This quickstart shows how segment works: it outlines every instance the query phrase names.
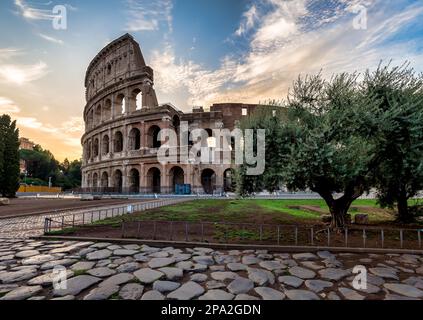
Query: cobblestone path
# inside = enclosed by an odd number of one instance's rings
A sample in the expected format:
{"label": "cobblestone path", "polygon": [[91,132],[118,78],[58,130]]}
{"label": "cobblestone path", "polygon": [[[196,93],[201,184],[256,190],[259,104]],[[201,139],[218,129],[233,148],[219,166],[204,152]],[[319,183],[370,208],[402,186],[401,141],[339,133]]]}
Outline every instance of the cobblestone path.
{"label": "cobblestone path", "polygon": [[[224,251],[207,248],[156,248],[145,245],[60,241],[41,241],[29,239],[2,239],[0,243],[0,299],[7,300],[75,299],[92,300],[117,299],[144,300],[158,300],[163,299],[176,300],[202,299],[210,300],[289,299],[293,300],[344,299],[354,300],[371,299],[397,300],[402,299],[423,299],[423,256],[404,254],[369,254],[331,253],[327,251],[296,253],[272,253],[265,250]],[[365,266],[367,271],[367,289],[354,289],[352,283],[356,275],[351,272],[357,264]],[[68,279],[61,282],[57,279]]]}

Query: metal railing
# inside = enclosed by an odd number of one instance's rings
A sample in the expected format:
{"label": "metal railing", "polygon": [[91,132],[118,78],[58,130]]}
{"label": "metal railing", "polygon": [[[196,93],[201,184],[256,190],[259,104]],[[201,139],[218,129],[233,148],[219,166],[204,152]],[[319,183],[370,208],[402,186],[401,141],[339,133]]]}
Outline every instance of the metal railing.
{"label": "metal railing", "polygon": [[330,247],[395,249],[422,249],[422,240],[421,236],[423,229],[401,228],[403,229],[388,228],[351,226],[335,231],[323,226],[285,225],[256,224],[240,223],[171,221],[144,221],[125,221],[121,223],[120,237],[147,240],[152,240],[215,243],[248,244],[261,244],[276,245]]}
{"label": "metal railing", "polygon": [[88,210],[86,211],[62,215],[59,217],[46,217],[44,221],[44,234],[50,233],[53,231],[58,231],[67,228],[73,228],[78,226],[82,226],[94,223],[103,220],[137,212],[145,211],[169,205],[177,204],[183,202],[191,200],[191,199],[187,197],[185,198],[163,199],[159,199],[155,201],[149,201],[141,203],[129,204],[122,206],[116,206],[108,208],[101,208]]}

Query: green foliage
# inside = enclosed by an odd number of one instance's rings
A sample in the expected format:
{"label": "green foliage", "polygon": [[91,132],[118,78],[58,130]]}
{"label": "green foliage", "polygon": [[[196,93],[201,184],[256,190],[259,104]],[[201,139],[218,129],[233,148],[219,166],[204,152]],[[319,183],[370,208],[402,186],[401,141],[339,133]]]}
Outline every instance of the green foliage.
{"label": "green foliage", "polygon": [[413,220],[413,212],[408,211],[407,200],[418,194],[419,190],[423,190],[423,79],[422,75],[417,76],[414,71],[406,64],[399,67],[380,66],[374,73],[367,72],[364,79],[363,88],[369,96],[373,96],[378,102],[375,116],[378,118],[378,126],[375,132],[376,145],[379,162],[376,186],[380,203],[384,207],[398,206],[399,221],[407,222]]}
{"label": "green foliage", "polygon": [[[81,160],[75,160],[71,162],[66,158],[63,163],[60,163],[56,160],[51,152],[47,150],[43,150],[41,146],[37,145],[33,150],[20,150],[20,158],[26,161],[27,179],[24,183],[31,184],[31,179],[35,179],[35,181],[43,181],[45,186],[47,184],[50,176],[54,186],[62,187],[65,190],[79,187],[81,183]],[[40,185],[38,182],[36,185]]]}
{"label": "green foliage", "polygon": [[19,187],[19,155],[18,151],[19,147],[19,131],[16,127],[16,121],[12,122],[10,116],[6,115],[2,115],[0,118],[0,195],[7,197],[14,197]]}

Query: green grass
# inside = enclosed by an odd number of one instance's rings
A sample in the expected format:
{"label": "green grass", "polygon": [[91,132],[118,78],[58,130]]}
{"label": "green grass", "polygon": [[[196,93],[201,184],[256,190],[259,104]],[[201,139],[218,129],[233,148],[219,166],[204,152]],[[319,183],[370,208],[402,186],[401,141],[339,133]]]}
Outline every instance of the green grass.
{"label": "green grass", "polygon": [[[269,223],[273,224],[294,223],[313,223],[320,222],[322,214],[329,214],[328,208],[323,200],[275,200],[259,199],[237,200],[205,199],[188,202],[124,216],[111,218],[93,223],[93,225],[105,225],[119,228],[122,220],[129,221],[142,221],[155,220],[160,221],[217,222],[221,221],[239,223]],[[375,200],[366,200],[358,200],[353,203],[350,213],[353,216],[358,213],[367,213],[371,222],[388,222],[394,220],[393,211],[380,209]],[[314,207],[312,208],[301,208],[301,206]],[[318,207],[317,211],[313,209]]]}

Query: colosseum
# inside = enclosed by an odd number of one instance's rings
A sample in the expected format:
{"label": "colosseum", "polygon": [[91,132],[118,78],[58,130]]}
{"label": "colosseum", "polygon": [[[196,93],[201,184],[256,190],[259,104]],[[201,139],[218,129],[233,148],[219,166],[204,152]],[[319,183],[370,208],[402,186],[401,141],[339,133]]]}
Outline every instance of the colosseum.
{"label": "colosseum", "polygon": [[153,69],[146,65],[139,45],[131,35],[127,34],[110,43],[96,55],[89,65],[85,75],[86,103],[84,110],[85,132],[81,140],[83,147],[82,188],[90,192],[117,193],[199,193],[215,194],[234,190],[233,164],[205,164],[189,162],[173,165],[160,163],[157,158],[157,151],[161,144],[158,133],[163,129],[173,129],[179,134],[180,123],[188,123],[188,129],[203,128],[211,135],[212,129],[225,128],[232,130],[240,119],[254,111],[259,105],[235,104],[215,104],[206,111],[201,107],[196,107],[187,114],[171,104],[159,104],[154,88]]}

